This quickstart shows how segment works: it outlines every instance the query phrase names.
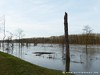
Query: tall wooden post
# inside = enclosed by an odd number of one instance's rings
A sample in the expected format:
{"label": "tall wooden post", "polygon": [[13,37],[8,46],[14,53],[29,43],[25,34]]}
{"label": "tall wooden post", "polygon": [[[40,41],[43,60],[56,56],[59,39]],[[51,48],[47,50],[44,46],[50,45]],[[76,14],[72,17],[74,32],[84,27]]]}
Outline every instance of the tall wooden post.
{"label": "tall wooden post", "polygon": [[65,37],[66,50],[66,72],[69,72],[70,62],[70,55],[69,46],[68,33],[68,15],[65,11],[64,20],[64,25]]}

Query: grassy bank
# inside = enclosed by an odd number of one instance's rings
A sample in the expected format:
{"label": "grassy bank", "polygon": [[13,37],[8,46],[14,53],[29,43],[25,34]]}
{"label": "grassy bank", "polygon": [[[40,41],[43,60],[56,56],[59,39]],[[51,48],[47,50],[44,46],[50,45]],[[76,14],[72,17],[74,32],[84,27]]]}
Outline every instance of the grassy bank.
{"label": "grassy bank", "polygon": [[[62,72],[60,71],[52,70],[37,66],[22,60],[11,55],[4,53],[0,52],[0,75],[63,75],[65,74],[62,74]],[[70,74],[66,74],[65,75],[69,75]]]}

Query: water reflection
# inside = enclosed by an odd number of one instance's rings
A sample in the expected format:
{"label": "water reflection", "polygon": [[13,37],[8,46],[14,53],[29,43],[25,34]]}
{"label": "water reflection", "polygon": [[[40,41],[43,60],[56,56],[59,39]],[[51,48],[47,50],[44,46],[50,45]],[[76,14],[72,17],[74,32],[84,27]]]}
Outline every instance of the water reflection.
{"label": "water reflection", "polygon": [[[70,45],[70,54],[71,52],[70,57],[71,58],[70,62],[66,62],[65,57],[65,53],[66,49],[65,51],[66,48],[61,45],[57,44],[54,44],[53,46],[53,43],[51,48],[51,44],[37,44],[37,46],[34,46],[34,44],[24,44],[24,46],[19,46],[19,44],[17,43],[9,44],[9,50],[6,50],[7,46],[7,43],[5,43],[4,52],[11,54],[18,57],[22,59],[30,62],[37,65],[53,69],[65,71],[68,70],[66,71],[81,72],[95,72],[93,71],[99,72],[100,67],[99,62],[100,64],[100,46],[88,46],[87,51],[87,53],[84,45]],[[36,52],[47,52],[43,54],[43,53],[39,56],[33,53]],[[1,43],[1,47],[0,51],[3,51],[3,48]]]}
{"label": "water reflection", "polygon": [[85,71],[89,71],[91,69],[93,64],[93,59],[95,63],[96,59],[95,61],[96,57],[95,58],[96,54],[95,56],[96,53],[95,48],[91,48],[91,46],[87,47],[89,48],[83,48],[83,53],[84,55],[84,50],[86,50],[86,55],[81,58],[84,60],[83,68],[84,66]]}

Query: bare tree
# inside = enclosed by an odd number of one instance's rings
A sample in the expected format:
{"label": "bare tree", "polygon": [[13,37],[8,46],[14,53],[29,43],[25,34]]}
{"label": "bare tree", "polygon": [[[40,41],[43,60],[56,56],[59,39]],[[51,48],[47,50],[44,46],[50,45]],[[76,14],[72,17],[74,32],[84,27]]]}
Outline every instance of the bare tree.
{"label": "bare tree", "polygon": [[13,43],[12,39],[14,35],[12,35],[14,34],[8,31],[5,31],[9,33],[8,37],[9,43],[11,43],[13,47]]}
{"label": "bare tree", "polygon": [[21,42],[22,45],[22,40],[21,40],[23,36],[25,36],[24,32],[23,34],[24,31],[23,30],[19,28],[18,30],[17,28],[17,35],[16,36],[18,37],[19,41],[19,47]]}
{"label": "bare tree", "polygon": [[86,25],[83,30],[85,34],[85,40],[86,50],[88,45],[89,42],[88,42],[90,34],[91,34],[93,29],[90,29],[92,28],[88,25]]}
{"label": "bare tree", "polygon": [[5,14],[3,17],[3,31],[4,33],[2,45],[3,45],[3,51],[4,49],[4,44],[6,35],[5,31],[6,33],[5,26]]}

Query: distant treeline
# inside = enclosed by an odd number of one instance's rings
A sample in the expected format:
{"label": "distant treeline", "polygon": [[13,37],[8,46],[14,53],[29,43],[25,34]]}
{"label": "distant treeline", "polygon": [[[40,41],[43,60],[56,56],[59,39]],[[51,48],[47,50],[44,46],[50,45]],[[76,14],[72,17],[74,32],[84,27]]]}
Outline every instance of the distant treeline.
{"label": "distant treeline", "polygon": [[69,40],[70,44],[87,44],[85,43],[90,44],[100,44],[100,35],[98,34],[83,34],[79,35],[69,35]]}
{"label": "distant treeline", "polygon": [[[69,43],[72,44],[87,44],[85,43],[90,44],[100,44],[100,34],[88,34],[90,35],[84,34],[75,34],[77,35],[73,34],[75,35],[69,35]],[[37,38],[29,38],[17,39],[13,40],[13,42],[20,43],[51,43],[60,44],[64,44],[65,42],[64,41],[65,37],[63,35],[61,36],[52,36],[47,38],[43,37]],[[12,42],[12,40],[5,40],[5,42]],[[2,42],[2,41],[1,40],[1,42]]]}

